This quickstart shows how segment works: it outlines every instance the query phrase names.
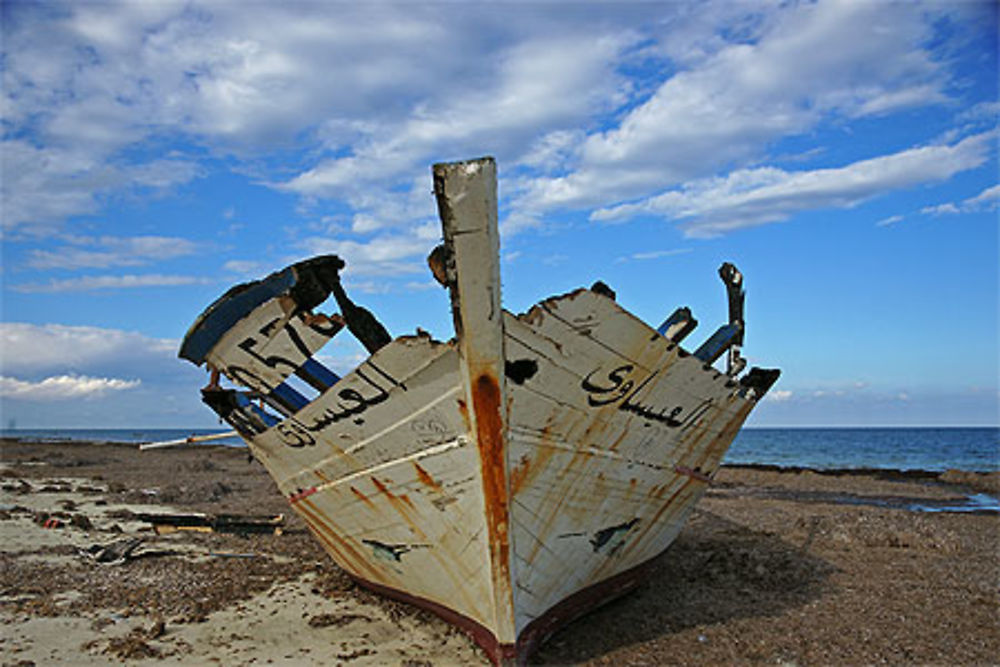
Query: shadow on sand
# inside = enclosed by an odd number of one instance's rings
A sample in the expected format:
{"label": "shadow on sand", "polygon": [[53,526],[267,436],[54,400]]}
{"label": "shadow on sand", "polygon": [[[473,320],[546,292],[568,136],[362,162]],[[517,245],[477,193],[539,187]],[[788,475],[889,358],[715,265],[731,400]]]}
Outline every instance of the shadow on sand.
{"label": "shadow on sand", "polygon": [[754,531],[709,512],[696,510],[688,524],[671,547],[656,562],[647,582],[638,589],[574,621],[556,633],[535,652],[529,662],[534,665],[562,665],[596,659],[616,649],[670,635],[694,626],[716,624],[739,618],[778,615],[789,608],[802,605],[818,597],[827,578],[835,570],[830,564],[803,551],[800,545],[792,545],[771,534]]}

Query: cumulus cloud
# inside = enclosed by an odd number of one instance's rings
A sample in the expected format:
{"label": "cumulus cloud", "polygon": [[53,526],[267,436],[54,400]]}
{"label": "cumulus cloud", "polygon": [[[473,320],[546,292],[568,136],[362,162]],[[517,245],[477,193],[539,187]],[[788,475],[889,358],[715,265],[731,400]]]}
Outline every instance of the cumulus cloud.
{"label": "cumulus cloud", "polygon": [[[68,216],[99,211],[102,196],[132,187],[170,187],[201,175],[198,162],[185,156],[156,155],[156,139],[171,133],[215,154],[252,157],[272,150],[307,146],[322,158],[292,178],[264,179],[308,197],[345,197],[360,212],[410,189],[419,174],[426,192],[426,165],[435,159],[489,150],[511,156],[526,153],[539,134],[581,124],[593,113],[619,103],[624,80],[616,71],[616,54],[632,40],[625,26],[660,12],[652,7],[620,12],[611,8],[520,7],[518,12],[481,5],[450,7],[416,4],[255,6],[253,12],[225,3],[21,5],[6,11],[2,107],[13,131],[4,140],[5,178],[5,228],[51,234]],[[368,181],[386,188],[369,202],[362,196]]]}
{"label": "cumulus cloud", "polygon": [[[549,3],[509,6],[472,3],[452,6],[431,3],[255,4],[252,13],[236,3],[18,4],[5,13],[3,89],[4,230],[35,236],[59,232],[73,216],[96,213],[115,195],[145,188],[166,189],[198,179],[221,156],[263,184],[301,197],[304,211],[321,210],[332,199],[345,206],[350,235],[380,235],[433,217],[428,163],[490,152],[501,160],[505,234],[543,224],[547,211],[634,202],[732,168],[745,170],[765,159],[770,144],[783,137],[808,134],[823,124],[952,102],[947,62],[930,51],[939,19],[960,11],[934,3],[916,7],[886,3],[634,3],[626,6]],[[114,251],[67,249],[64,266],[90,267],[131,265]],[[51,251],[31,258],[39,268],[60,264]],[[183,140],[186,154],[165,153],[166,138]]]}
{"label": "cumulus cloud", "polygon": [[954,144],[916,147],[892,154],[855,162],[843,167],[816,170],[788,171],[772,167],[738,170],[726,176],[694,181],[680,189],[661,194],[641,202],[595,211],[591,217],[598,221],[620,221],[641,214],[662,216],[681,221],[686,235],[693,237],[709,237],[737,229],[784,220],[801,211],[828,208],[850,208],[885,192],[946,180],[955,174],[980,166],[986,161],[993,132],[970,136]]}
{"label": "cumulus cloud", "polygon": [[[5,418],[26,426],[59,428],[93,426],[96,420],[106,427],[213,425],[213,413],[200,402],[198,388],[208,380],[205,371],[177,358],[178,340],[145,335],[137,332],[101,327],[3,322],[0,326],[0,399]],[[50,401],[76,398],[93,400],[62,400],[54,413]],[[102,396],[107,402],[103,404],[97,402]]]}
{"label": "cumulus cloud", "polygon": [[[474,87],[421,105],[401,124],[378,128],[347,157],[329,160],[287,182],[283,187],[304,194],[349,194],[359,185],[391,179],[400,172],[410,173],[415,166],[426,171],[422,158],[436,152],[460,156],[488,142],[496,153],[518,154],[531,144],[527,158],[533,163],[545,160],[544,155],[569,141],[556,130],[546,133],[547,129],[582,121],[599,109],[615,107],[619,88],[624,84],[613,72],[616,54],[628,43],[626,39],[608,36],[587,40],[575,35],[567,38],[552,37],[529,40],[506,48],[495,55],[497,64],[486,88]],[[534,136],[547,135],[550,147],[534,147]]]}
{"label": "cumulus cloud", "polygon": [[64,236],[67,245],[52,250],[34,249],[28,255],[27,265],[32,268],[45,270],[52,269],[109,268],[117,266],[136,266],[196,253],[199,245],[187,239],[175,237],[153,236],[120,237],[106,236],[98,237]]}
{"label": "cumulus cloud", "polygon": [[626,99],[624,79],[614,70],[620,54],[636,37],[628,33],[604,35],[583,33],[565,37],[557,35],[526,39],[487,55],[482,62],[495,63],[484,84],[476,83],[461,89],[447,85],[448,95],[432,94],[415,107],[409,116],[359,129],[360,136],[348,153],[323,160],[316,165],[275,187],[309,197],[344,199],[356,212],[351,229],[357,234],[406,225],[434,215],[428,164],[443,159],[454,159],[489,152],[511,168],[521,164],[538,169],[550,169],[571,150],[582,133],[566,129],[587,123],[590,117],[613,109]]}
{"label": "cumulus cloud", "polygon": [[0,375],[0,397],[30,401],[46,402],[73,399],[89,399],[101,397],[109,392],[119,392],[137,387],[141,384],[141,380],[125,380],[121,379],[66,375],[52,376],[39,381],[25,381],[12,377]]}
{"label": "cumulus cloud", "polygon": [[748,39],[710,42],[694,64],[666,79],[649,99],[629,111],[618,125],[606,131],[591,133],[579,147],[579,164],[564,176],[538,180],[526,187],[521,204],[530,208],[583,207],[641,197],[670,185],[706,176],[721,168],[759,158],[768,143],[780,137],[807,132],[829,117],[853,118],[886,113],[908,107],[946,102],[944,71],[924,47],[932,27],[919,12],[883,3],[815,3],[790,5],[775,11],[765,11]]}
{"label": "cumulus cloud", "polygon": [[334,239],[325,237],[311,237],[304,239],[301,245],[307,255],[324,254],[335,254],[344,259],[347,265],[344,275],[370,275],[387,276],[422,272],[427,270],[423,260],[436,243],[435,239],[417,234],[396,234],[379,236],[367,242]]}
{"label": "cumulus cloud", "polygon": [[153,274],[137,275],[128,274],[124,275],[86,276],[61,280],[53,279],[45,283],[24,283],[11,286],[13,290],[25,293],[50,293],[144,288],[157,287],[172,287],[196,284],[202,284],[211,283],[208,279],[192,276]]}
{"label": "cumulus cloud", "polygon": [[104,151],[100,145],[80,143],[62,145],[58,143],[38,146],[21,139],[3,139],[0,161],[4,177],[0,182],[0,193],[4,201],[3,215],[0,219],[0,230],[6,237],[13,233],[31,236],[51,235],[61,230],[66,219],[72,216],[93,213],[100,210],[106,196],[145,187],[161,191],[193,180],[202,172],[194,162],[187,160],[154,160],[145,164],[123,163],[114,157],[114,151]]}
{"label": "cumulus cloud", "polygon": [[53,324],[42,325],[16,322],[0,322],[0,371],[15,376],[35,375],[105,373],[124,370],[126,374],[135,375],[138,369],[164,369],[177,365],[176,352],[179,344],[177,340],[150,337],[139,333],[107,328]]}

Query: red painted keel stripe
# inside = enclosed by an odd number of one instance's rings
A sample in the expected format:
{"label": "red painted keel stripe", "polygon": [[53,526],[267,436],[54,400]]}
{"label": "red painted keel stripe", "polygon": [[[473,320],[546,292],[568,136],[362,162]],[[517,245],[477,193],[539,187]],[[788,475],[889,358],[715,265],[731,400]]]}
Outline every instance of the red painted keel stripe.
{"label": "red painted keel stripe", "polygon": [[295,503],[317,492],[317,487],[310,487],[309,489],[303,490],[289,496],[289,503]]}
{"label": "red painted keel stripe", "polygon": [[708,475],[697,470],[692,469],[688,467],[679,465],[675,465],[674,470],[679,474],[685,475],[697,480],[704,481],[702,482],[710,483],[713,479]]}
{"label": "red painted keel stripe", "polygon": [[464,631],[480,646],[495,665],[526,664],[528,656],[559,628],[592,610],[634,589],[647,578],[648,573],[667,550],[630,569],[581,590],[563,600],[532,621],[519,633],[516,645],[499,643],[491,630],[472,619],[438,603],[349,574],[359,584],[383,595],[424,608]]}

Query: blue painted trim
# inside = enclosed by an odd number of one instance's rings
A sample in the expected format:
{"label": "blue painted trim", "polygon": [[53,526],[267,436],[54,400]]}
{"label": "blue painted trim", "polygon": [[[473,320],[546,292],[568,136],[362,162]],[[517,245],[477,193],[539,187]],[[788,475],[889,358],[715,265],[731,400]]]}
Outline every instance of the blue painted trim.
{"label": "blue painted trim", "polygon": [[728,324],[721,327],[704,343],[692,355],[706,363],[712,363],[727,349],[740,330],[738,326],[733,324]]}
{"label": "blue painted trim", "polygon": [[197,318],[185,336],[178,355],[200,366],[210,351],[227,331],[262,304],[288,291],[296,282],[296,274],[292,266],[261,280],[235,286],[214,302]]}
{"label": "blue painted trim", "polygon": [[288,409],[290,412],[295,413],[309,403],[309,400],[296,390],[287,384],[283,383],[275,387],[267,398],[272,398]]}
{"label": "blue painted trim", "polygon": [[338,382],[341,378],[311,357],[302,366],[295,371],[295,374],[319,391],[324,391]]}
{"label": "blue painted trim", "polygon": [[690,317],[684,313],[684,308],[678,308],[657,328],[657,332],[661,335],[665,335],[668,329],[675,324],[685,321],[689,321]]}

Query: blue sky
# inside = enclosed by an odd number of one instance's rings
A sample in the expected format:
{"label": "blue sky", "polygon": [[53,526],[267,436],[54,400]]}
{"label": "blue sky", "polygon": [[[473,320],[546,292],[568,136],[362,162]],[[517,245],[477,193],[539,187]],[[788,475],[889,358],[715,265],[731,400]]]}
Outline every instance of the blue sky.
{"label": "blue sky", "polygon": [[[179,340],[198,313],[227,287],[321,252],[343,256],[347,289],[399,336],[421,327],[444,339],[452,335],[446,294],[432,282],[423,259],[440,238],[429,174],[432,162],[494,154],[499,166],[504,304],[519,313],[540,299],[603,279],[617,291],[619,302],[654,326],[679,305],[689,305],[702,325],[687,341],[694,347],[726,320],[724,291],[715,269],[727,259],[742,268],[748,289],[746,355],[753,364],[784,369],[782,378],[751,419],[754,425],[952,425],[998,424],[998,20],[995,2],[721,2],[682,3],[20,3],[2,3],[2,274],[0,388],[2,423],[26,427],[206,427],[216,423],[197,396],[205,373],[175,358]],[[359,360],[360,349],[345,333],[323,351],[324,360],[343,372]]]}

